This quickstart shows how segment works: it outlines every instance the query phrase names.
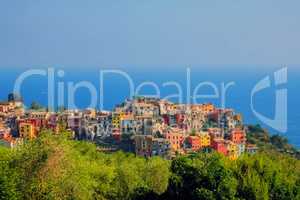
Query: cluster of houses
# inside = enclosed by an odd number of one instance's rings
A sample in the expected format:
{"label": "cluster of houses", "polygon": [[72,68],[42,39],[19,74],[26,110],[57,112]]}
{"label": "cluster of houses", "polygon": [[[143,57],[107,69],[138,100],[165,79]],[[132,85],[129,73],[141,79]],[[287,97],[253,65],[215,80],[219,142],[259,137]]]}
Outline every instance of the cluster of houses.
{"label": "cluster of houses", "polygon": [[64,110],[57,112],[49,112],[45,110],[24,110],[22,104],[22,100],[10,95],[7,102],[0,102],[0,141],[5,142],[10,146],[13,147],[27,139],[35,139],[43,129],[51,129],[54,133],[59,134],[61,129],[65,129],[71,131],[75,139],[94,141],[98,143],[117,148],[121,144],[128,143],[133,146],[132,150],[138,155],[147,157],[154,156],[161,156],[167,158],[171,158],[179,154],[185,154],[202,151],[216,151],[234,160],[244,152],[255,153],[257,149],[255,145],[247,144],[246,137],[246,131],[243,125],[241,115],[236,113],[231,109],[223,109],[215,107],[213,104],[200,104],[196,105],[178,104],[165,100],[147,97],[134,97],[117,106],[111,111],[98,111],[94,109],[78,110]]}

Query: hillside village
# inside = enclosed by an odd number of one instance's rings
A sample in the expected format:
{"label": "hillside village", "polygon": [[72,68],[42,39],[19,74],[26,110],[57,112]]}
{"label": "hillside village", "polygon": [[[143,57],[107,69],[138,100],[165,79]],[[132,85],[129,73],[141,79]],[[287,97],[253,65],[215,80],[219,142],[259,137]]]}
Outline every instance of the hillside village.
{"label": "hillside village", "polygon": [[247,128],[243,125],[242,116],[231,109],[223,109],[215,107],[212,103],[194,105],[178,104],[165,100],[147,97],[135,97],[132,99],[128,99],[120,105],[116,105],[112,111],[98,111],[94,109],[78,110],[63,110],[56,112],[51,112],[41,109],[24,109],[22,98],[10,93],[6,102],[0,102],[0,144],[13,148],[21,144],[26,140],[33,140],[38,137],[41,131],[47,129],[52,130],[54,134],[58,134],[63,130],[69,130],[72,134],[74,139],[79,140],[86,140],[94,142],[98,145],[99,151],[111,151],[122,150],[134,152],[138,155],[146,157],[159,156],[169,159],[173,159],[177,155],[187,154],[201,151],[207,152],[216,151],[228,157],[232,160],[236,159],[245,152],[252,154],[257,151],[257,147],[252,144],[248,144],[246,140]]}

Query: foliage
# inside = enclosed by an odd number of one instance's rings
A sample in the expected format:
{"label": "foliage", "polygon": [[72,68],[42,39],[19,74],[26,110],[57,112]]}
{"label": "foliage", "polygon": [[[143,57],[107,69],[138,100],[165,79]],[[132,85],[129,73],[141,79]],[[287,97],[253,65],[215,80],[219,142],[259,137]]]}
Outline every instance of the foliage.
{"label": "foliage", "polygon": [[113,154],[105,154],[97,151],[96,146],[90,143],[70,140],[68,133],[62,133],[59,135],[55,135],[50,132],[45,131],[39,138],[33,141],[28,141],[22,146],[12,150],[4,148],[0,151],[1,164],[0,179],[0,199],[104,199],[130,199],[135,196],[135,192],[142,188],[157,195],[163,193],[167,188],[169,177],[169,162],[160,158],[152,158],[147,160],[143,158],[136,157],[132,154],[127,154],[122,152],[118,152]]}
{"label": "foliage", "polygon": [[35,110],[39,110],[43,109],[43,106],[36,102],[32,102],[30,108],[30,109]]}
{"label": "foliage", "polygon": [[247,141],[250,143],[258,145],[260,149],[267,150],[274,150],[282,152],[288,154],[290,154],[296,157],[298,156],[299,158],[299,151],[291,145],[288,143],[288,139],[285,137],[281,135],[276,134],[272,135],[270,135],[268,131],[264,129],[259,125],[250,125],[248,126]]}
{"label": "foliage", "polygon": [[203,130],[205,130],[205,131],[209,128],[214,128],[218,127],[217,123],[214,121],[209,119],[209,120],[205,122],[203,126]]}
{"label": "foliage", "polygon": [[198,154],[192,157],[183,157],[176,159],[172,162],[171,169],[173,174],[170,180],[170,184],[168,190],[169,198],[172,199],[232,199],[235,195],[237,183],[233,176],[233,173],[227,165],[229,161],[220,155],[215,153],[213,154]]}
{"label": "foliage", "polygon": [[[255,155],[244,155],[234,162],[217,153],[200,153],[187,156],[180,156],[170,162],[159,157],[145,158],[122,152],[107,154],[98,151],[95,145],[87,142],[71,140],[68,132],[61,132],[58,136],[48,131],[44,131],[39,138],[33,141],[26,141],[24,145],[14,149],[0,148],[0,199],[99,199],[104,200],[109,199],[113,200],[122,199],[147,199],[151,200],[168,199],[196,199],[285,199],[300,199],[300,161],[292,157],[273,150],[266,150]],[[269,140],[278,140],[274,138]]]}

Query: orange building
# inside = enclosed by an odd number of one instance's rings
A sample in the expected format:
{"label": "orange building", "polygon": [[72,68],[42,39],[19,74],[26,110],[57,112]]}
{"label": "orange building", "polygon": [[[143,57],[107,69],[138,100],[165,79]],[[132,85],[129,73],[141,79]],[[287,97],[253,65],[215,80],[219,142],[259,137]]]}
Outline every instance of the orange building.
{"label": "orange building", "polygon": [[237,121],[238,124],[241,124],[243,119],[241,114],[237,114],[233,116],[233,118],[236,122]]}
{"label": "orange building", "polygon": [[214,105],[210,103],[206,103],[208,104],[202,104],[201,107],[201,111],[207,114],[214,111],[215,109]]}
{"label": "orange building", "polygon": [[0,112],[6,113],[14,109],[15,108],[13,103],[11,102],[0,102]]}
{"label": "orange building", "polygon": [[169,142],[172,150],[177,151],[181,150],[181,148],[183,144],[184,139],[184,135],[180,133],[174,132],[169,132],[167,133],[166,133],[165,137]]}
{"label": "orange building", "polygon": [[236,144],[238,144],[245,143],[246,141],[246,135],[245,131],[237,128],[235,130],[234,128],[231,132],[230,136],[230,140]]}
{"label": "orange building", "polygon": [[201,144],[200,137],[198,136],[188,136],[187,139],[186,139],[189,145],[189,147],[190,147],[192,151],[197,151],[201,149]]}
{"label": "orange building", "polygon": [[25,138],[32,139],[37,137],[39,132],[43,129],[41,128],[47,127],[46,124],[46,120],[42,119],[33,119],[29,118],[31,119],[23,119],[18,121],[18,128],[20,137]]}

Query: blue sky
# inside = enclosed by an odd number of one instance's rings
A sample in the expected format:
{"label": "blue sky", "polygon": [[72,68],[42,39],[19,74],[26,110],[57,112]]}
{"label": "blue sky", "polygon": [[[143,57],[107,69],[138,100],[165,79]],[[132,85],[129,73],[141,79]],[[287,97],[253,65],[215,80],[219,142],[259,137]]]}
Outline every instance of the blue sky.
{"label": "blue sky", "polygon": [[167,65],[232,64],[299,64],[300,56],[300,0],[294,0],[285,1],[279,0],[182,0],[53,0],[49,1],[27,0],[0,0],[0,67],[25,67],[58,66],[83,67],[104,66],[136,66]]}

